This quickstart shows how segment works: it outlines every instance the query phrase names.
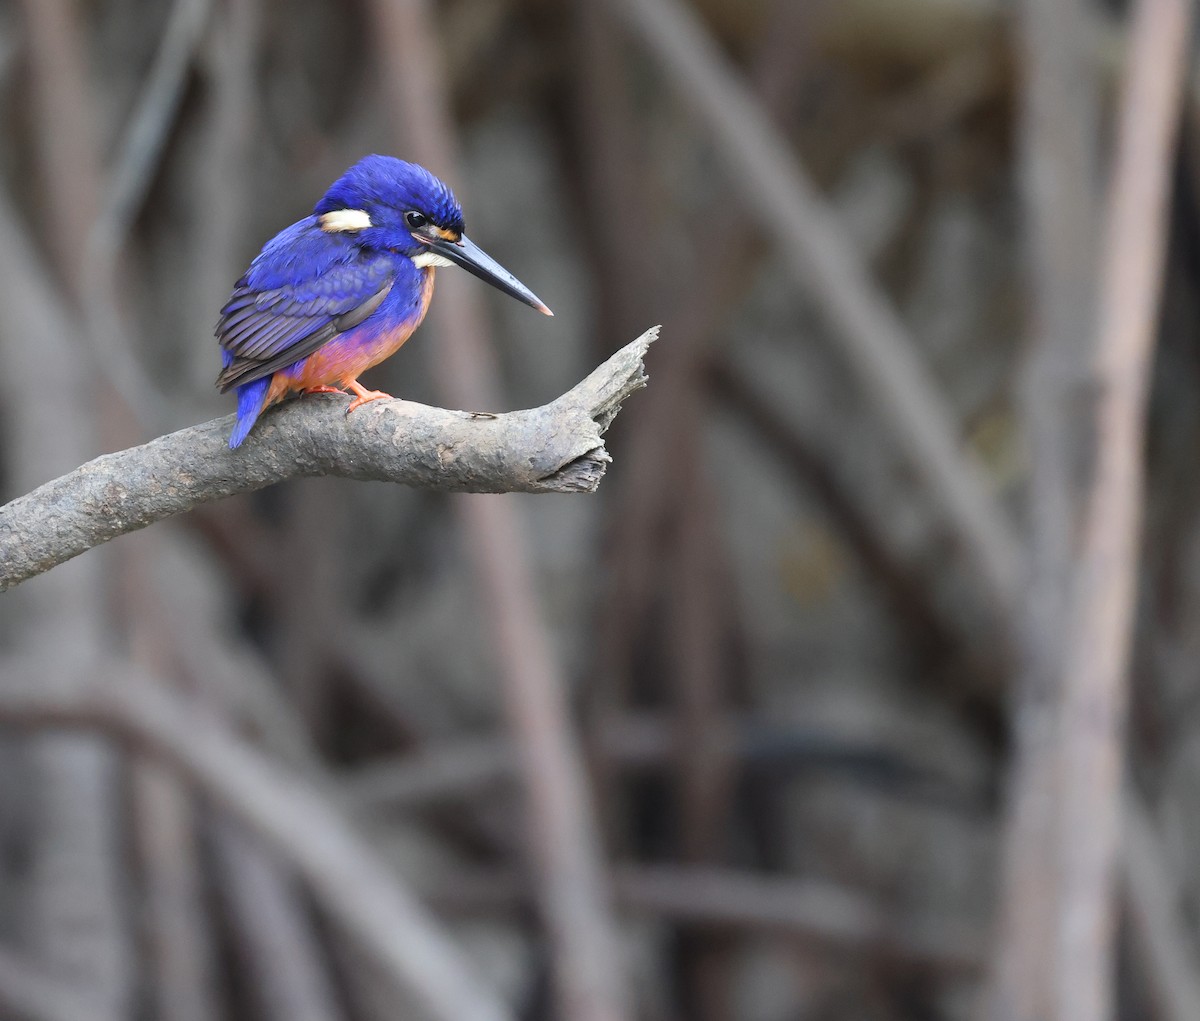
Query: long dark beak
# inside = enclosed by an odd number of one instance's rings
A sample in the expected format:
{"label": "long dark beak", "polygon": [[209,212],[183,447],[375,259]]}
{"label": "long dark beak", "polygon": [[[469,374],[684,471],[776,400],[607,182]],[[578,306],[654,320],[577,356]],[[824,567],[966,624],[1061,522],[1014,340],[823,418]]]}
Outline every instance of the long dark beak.
{"label": "long dark beak", "polygon": [[482,280],[548,316],[553,316],[553,312],[530,290],[480,248],[465,235],[461,235],[459,240],[417,238],[428,245],[430,250],[456,264]]}

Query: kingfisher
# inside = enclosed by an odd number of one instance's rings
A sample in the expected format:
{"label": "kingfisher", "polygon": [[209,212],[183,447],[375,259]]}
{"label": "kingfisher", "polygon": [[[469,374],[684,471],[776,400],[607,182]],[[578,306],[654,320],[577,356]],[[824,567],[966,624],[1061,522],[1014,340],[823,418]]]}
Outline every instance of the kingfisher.
{"label": "kingfisher", "polygon": [[311,214],[281,231],[263,246],[221,310],[216,332],[224,365],[215,383],[222,393],[237,387],[237,420],[228,445],[239,447],[263,411],[293,393],[353,393],[347,414],[366,403],[391,396],[361,386],[358,375],[395,353],[421,324],[431,301],[436,267],[456,265],[548,316],[554,314],[539,298],[466,236],[461,206],[447,185],[421,166],[391,156],[369,155],[358,161],[330,186]]}

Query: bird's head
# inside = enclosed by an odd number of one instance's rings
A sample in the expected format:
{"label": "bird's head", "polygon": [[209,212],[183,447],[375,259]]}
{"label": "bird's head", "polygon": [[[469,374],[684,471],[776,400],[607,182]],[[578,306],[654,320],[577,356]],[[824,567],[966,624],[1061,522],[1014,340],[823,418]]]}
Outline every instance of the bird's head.
{"label": "bird's head", "polygon": [[547,315],[553,314],[539,298],[466,236],[461,207],[451,190],[439,179],[419,165],[388,156],[369,155],[352,165],[328,190],[313,210],[321,229],[332,234],[345,234],[364,248],[391,252],[408,257],[419,267],[457,265],[490,284]]}

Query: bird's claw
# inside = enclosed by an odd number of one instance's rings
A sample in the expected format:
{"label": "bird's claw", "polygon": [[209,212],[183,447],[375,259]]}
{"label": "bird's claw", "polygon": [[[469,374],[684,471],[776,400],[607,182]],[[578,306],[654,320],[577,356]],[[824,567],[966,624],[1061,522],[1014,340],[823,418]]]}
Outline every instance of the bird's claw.
{"label": "bird's claw", "polygon": [[356,397],[350,404],[347,409],[346,414],[348,415],[359,407],[370,402],[382,399],[390,399],[391,395],[381,391],[369,391]]}
{"label": "bird's claw", "polygon": [[370,402],[382,399],[391,399],[391,395],[381,391],[370,391],[363,387],[355,381],[351,381],[347,386],[356,396],[347,409],[346,414],[348,415],[360,406]]}

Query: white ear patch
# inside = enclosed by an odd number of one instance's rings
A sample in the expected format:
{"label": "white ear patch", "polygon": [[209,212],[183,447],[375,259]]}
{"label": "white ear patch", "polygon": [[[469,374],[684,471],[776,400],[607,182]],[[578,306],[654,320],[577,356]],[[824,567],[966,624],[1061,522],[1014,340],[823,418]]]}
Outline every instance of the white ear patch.
{"label": "white ear patch", "polygon": [[451,261],[440,255],[431,251],[423,251],[412,257],[413,264],[420,268],[435,267],[449,267],[454,265]]}
{"label": "white ear patch", "polygon": [[358,231],[372,226],[372,222],[367,212],[359,209],[340,209],[330,211],[320,215],[319,220],[320,229],[329,233]]}

